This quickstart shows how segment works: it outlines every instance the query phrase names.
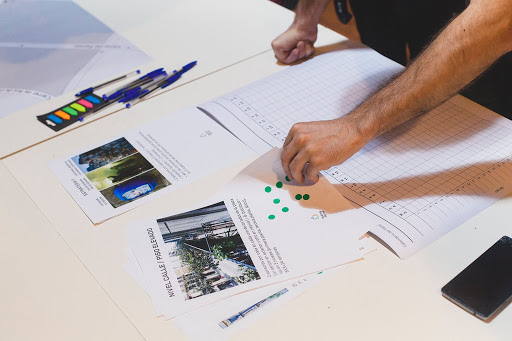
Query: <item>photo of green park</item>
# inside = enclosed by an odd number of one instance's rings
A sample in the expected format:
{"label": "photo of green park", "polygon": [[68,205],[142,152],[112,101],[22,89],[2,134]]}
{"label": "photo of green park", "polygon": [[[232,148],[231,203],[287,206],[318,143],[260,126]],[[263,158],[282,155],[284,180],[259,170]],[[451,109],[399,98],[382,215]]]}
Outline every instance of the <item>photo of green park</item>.
{"label": "photo of green park", "polygon": [[153,165],[143,157],[139,152],[118,161],[111,163],[87,173],[86,176],[97,189],[101,191],[106,188],[113,186],[126,180],[134,177],[153,168]]}

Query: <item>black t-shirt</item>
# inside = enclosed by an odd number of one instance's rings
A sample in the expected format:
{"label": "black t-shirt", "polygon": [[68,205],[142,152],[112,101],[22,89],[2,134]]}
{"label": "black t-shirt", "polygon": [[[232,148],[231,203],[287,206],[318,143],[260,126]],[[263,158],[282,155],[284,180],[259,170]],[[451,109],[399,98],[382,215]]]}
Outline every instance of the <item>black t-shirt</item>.
{"label": "black t-shirt", "polygon": [[[406,45],[409,51],[411,59],[414,59],[451,20],[465,9],[467,5],[466,0],[349,0],[355,17],[362,42],[384,55],[404,65],[406,64]],[[507,118],[512,119],[512,53],[508,53],[461,92],[461,94]]]}

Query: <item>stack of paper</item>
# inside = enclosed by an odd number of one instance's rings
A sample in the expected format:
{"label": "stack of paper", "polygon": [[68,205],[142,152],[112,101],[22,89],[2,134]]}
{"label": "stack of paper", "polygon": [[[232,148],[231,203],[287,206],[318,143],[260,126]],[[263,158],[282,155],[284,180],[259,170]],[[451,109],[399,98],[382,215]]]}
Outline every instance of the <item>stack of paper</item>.
{"label": "stack of paper", "polygon": [[[281,303],[291,299],[322,278],[317,272],[359,260],[368,250],[365,238],[361,239],[373,222],[347,201],[323,176],[317,184],[300,185],[286,178],[280,163],[280,149],[273,149],[253,163],[232,180],[222,191],[208,201],[195,207],[133,224],[128,231],[130,245],[127,269],[151,297],[157,316],[169,317],[182,316],[177,320],[186,332],[199,339],[203,329],[191,328],[190,317],[200,319],[207,333],[223,336],[238,329],[229,327],[243,315],[259,316],[255,308],[264,305],[267,309],[277,303],[275,299],[282,296]],[[240,141],[196,108],[187,108],[105,141],[83,149],[51,163],[50,167],[70,194],[94,223],[99,223],[191,182],[253,155]],[[243,326],[251,320],[245,319],[236,326]],[[197,157],[196,150],[201,150],[201,157]],[[216,314],[206,313],[213,309]]]}
{"label": "stack of paper", "polygon": [[212,329],[221,336],[230,325],[263,304],[282,296],[293,298],[321,278],[318,272],[362,259],[368,249],[364,235],[371,221],[339,194],[323,176],[317,184],[300,185],[287,179],[280,165],[280,149],[273,149],[250,165],[238,175],[219,193],[202,205],[157,219],[151,219],[133,224],[127,229],[131,248],[127,252],[131,261],[125,266],[151,298],[157,315],[170,318],[189,313],[176,319],[184,331],[200,339],[201,331],[191,321],[201,319],[201,323],[207,330]]}
{"label": "stack of paper", "polygon": [[[320,277],[313,274],[361,259],[366,250],[360,237],[369,230],[375,233],[403,258],[410,256],[511,191],[512,175],[510,145],[512,141],[512,122],[484,109],[461,97],[454,97],[434,110],[387,133],[372,142],[344,163],[324,172],[318,183],[301,185],[287,179],[280,164],[279,149],[270,149],[281,145],[291,125],[300,121],[333,119],[350,112],[380,85],[400,71],[401,67],[368,49],[348,42],[340,51],[322,55],[200,106],[255,151],[264,155],[240,173],[220,192],[206,203],[161,217],[135,223],[128,230],[130,244],[128,269],[151,298],[158,316],[173,318],[192,336],[199,338],[211,327],[218,333],[219,323],[227,330],[233,330],[230,326],[258,306],[270,306],[279,297],[289,297],[295,282],[299,293],[307,287],[296,281],[311,283]],[[53,163],[51,167],[68,191],[95,224],[121,213],[237,161],[250,154],[240,142],[196,108],[189,108],[177,114],[163,118],[102,144]],[[361,208],[355,209],[337,190]],[[200,320],[204,330],[189,321]]]}

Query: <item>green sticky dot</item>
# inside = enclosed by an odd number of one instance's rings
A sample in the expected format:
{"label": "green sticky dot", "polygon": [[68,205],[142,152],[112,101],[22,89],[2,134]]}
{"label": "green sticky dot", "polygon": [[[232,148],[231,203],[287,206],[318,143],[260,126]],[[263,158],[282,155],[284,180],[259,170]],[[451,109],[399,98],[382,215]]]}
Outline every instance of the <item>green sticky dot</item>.
{"label": "green sticky dot", "polygon": [[323,272],[324,271],[320,271],[319,273],[318,271],[318,274],[322,274]]}
{"label": "green sticky dot", "polygon": [[280,203],[280,199],[277,199],[277,198],[273,200],[274,204],[279,204]]}
{"label": "green sticky dot", "polygon": [[302,199],[302,195],[301,194],[297,194],[295,197],[296,200],[301,200]]}
{"label": "green sticky dot", "polygon": [[289,208],[287,207],[283,207],[282,210],[284,212],[288,212],[289,210]]}
{"label": "green sticky dot", "polygon": [[275,215],[269,215],[268,218],[269,219],[271,220],[275,219]]}
{"label": "green sticky dot", "polygon": [[286,181],[289,181],[287,182],[291,181],[288,176],[285,176]]}
{"label": "green sticky dot", "polygon": [[277,182],[276,185],[277,188],[282,188],[283,187],[283,183],[281,182]]}
{"label": "green sticky dot", "polygon": [[269,186],[265,187],[265,192],[269,193],[270,191],[271,193],[271,188],[272,187]]}
{"label": "green sticky dot", "polygon": [[305,200],[309,200],[310,199],[310,195],[308,194],[304,194],[303,199]]}

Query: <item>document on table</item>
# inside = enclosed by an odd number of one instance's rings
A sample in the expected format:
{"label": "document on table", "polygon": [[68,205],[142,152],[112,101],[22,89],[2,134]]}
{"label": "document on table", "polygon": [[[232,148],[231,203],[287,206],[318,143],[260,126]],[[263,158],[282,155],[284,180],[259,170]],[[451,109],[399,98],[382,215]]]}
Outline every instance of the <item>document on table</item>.
{"label": "document on table", "polygon": [[[183,332],[192,340],[223,340],[247,328],[267,314],[304,293],[335,273],[344,269],[345,265],[286,281],[238,294],[183,314],[176,316],[173,320]],[[123,265],[125,269],[148,294],[146,287],[146,278],[132,249],[127,248],[125,252],[130,260]],[[363,238],[360,245],[363,254],[370,252],[375,248],[368,242],[368,238]]]}
{"label": "document on table", "polygon": [[[177,316],[174,320],[180,329],[192,340],[203,340],[207,338],[211,340],[222,340],[239,332],[254,323],[267,314],[304,293],[335,273],[342,270],[346,265],[337,267],[287,281],[260,288],[237,295],[228,298],[184,314]],[[360,242],[360,249],[364,255],[375,249],[368,240],[370,238],[362,238]]]}
{"label": "document on table", "polygon": [[220,192],[204,204],[157,219],[150,219],[132,224],[127,231],[131,247],[144,276],[145,288],[151,298],[158,316],[172,317],[243,292],[351,262],[362,258],[361,238],[372,222],[341,195],[323,176],[317,184],[300,185],[294,181],[288,181],[280,165],[280,149],[273,149],[243,170]]}
{"label": "document on table", "polygon": [[85,89],[93,84],[121,73],[125,73],[140,67],[152,59],[146,54],[76,4],[71,1],[27,0],[15,0],[0,4],[0,69],[2,73],[0,80],[0,117],[70,91]]}
{"label": "document on table", "polygon": [[[456,96],[435,109],[419,118],[406,123],[372,141],[347,161],[324,172],[347,198],[381,220],[369,230],[391,246],[401,258],[407,258],[504,196],[512,190],[512,122],[460,96]],[[333,119],[347,114],[379,87],[400,71],[402,67],[371,50],[349,42],[341,50],[319,56],[213,100],[200,106],[259,154],[282,144],[291,126],[297,122]]]}
{"label": "document on table", "polygon": [[185,314],[180,315],[175,318],[176,325],[192,340],[202,341],[203,340],[224,340],[238,332],[248,327],[262,317],[307,291],[334,272],[338,270],[338,266],[337,268],[287,281],[237,295],[231,297]]}
{"label": "document on table", "polygon": [[253,155],[252,151],[219,125],[196,108],[191,107],[163,117],[119,136],[113,137],[106,141],[76,152],[71,155],[52,162],[49,166],[64,187],[87,215],[93,223],[98,223],[142,204],[164,193],[181,187],[195,180],[213,173]]}
{"label": "document on table", "polygon": [[[341,271],[344,266],[335,268],[284,282],[271,285],[239,294],[175,317],[173,320],[190,340],[223,340],[248,327],[267,314],[286,303],[291,301],[337,271]],[[131,250],[128,250],[130,261],[125,264],[125,269],[130,273],[140,286],[146,290],[144,274]]]}

